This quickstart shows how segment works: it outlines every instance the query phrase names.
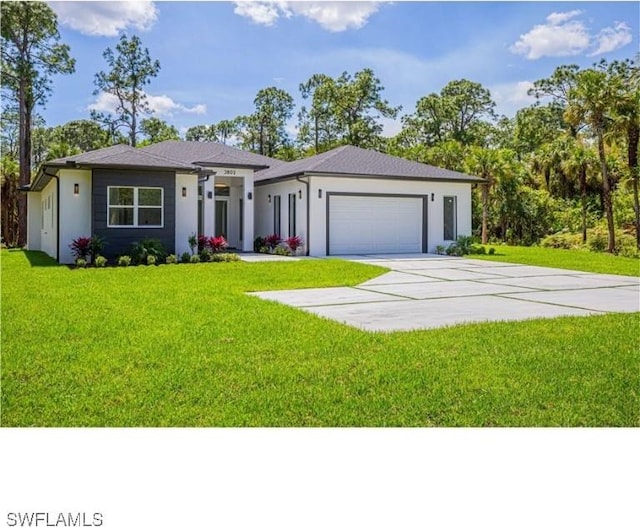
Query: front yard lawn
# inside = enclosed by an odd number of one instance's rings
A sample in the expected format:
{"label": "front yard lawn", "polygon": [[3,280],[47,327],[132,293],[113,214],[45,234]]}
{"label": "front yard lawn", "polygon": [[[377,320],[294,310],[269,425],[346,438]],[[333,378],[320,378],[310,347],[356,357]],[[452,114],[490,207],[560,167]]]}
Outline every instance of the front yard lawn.
{"label": "front yard lawn", "polygon": [[385,334],[366,333],[292,308],[245,295],[246,291],[356,284],[385,272],[382,268],[335,260],[312,260],[296,262],[232,263],[73,270],[56,264],[40,253],[3,250],[2,255],[2,426],[500,426],[639,426],[640,314],[629,314],[481,324],[435,330]]}
{"label": "front yard lawn", "polygon": [[467,257],[480,259],[559,268],[582,271],[633,276],[640,276],[640,259],[613,255],[608,253],[600,253],[583,250],[573,250],[537,247],[508,246],[498,245],[492,246],[495,250],[495,255],[472,255]]}

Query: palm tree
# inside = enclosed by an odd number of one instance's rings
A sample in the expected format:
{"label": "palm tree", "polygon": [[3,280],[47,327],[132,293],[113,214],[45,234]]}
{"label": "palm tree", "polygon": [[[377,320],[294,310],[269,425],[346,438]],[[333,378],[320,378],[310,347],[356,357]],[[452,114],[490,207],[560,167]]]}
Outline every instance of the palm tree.
{"label": "palm tree", "polygon": [[613,253],[615,249],[615,231],[611,193],[611,186],[607,166],[604,139],[605,133],[610,126],[610,115],[614,106],[615,94],[619,91],[616,87],[615,79],[608,76],[606,72],[593,69],[588,69],[579,72],[576,79],[576,85],[569,91],[567,108],[565,112],[565,119],[573,126],[578,126],[582,123],[587,125],[597,140],[598,153],[602,179],[602,195],[608,229],[608,251]]}
{"label": "palm tree", "polygon": [[582,240],[585,244],[587,240],[587,174],[590,168],[596,165],[597,161],[594,151],[580,139],[575,139],[569,147],[566,158],[562,162],[562,166],[566,173],[577,173],[579,182],[581,199],[582,213]]}
{"label": "palm tree", "polygon": [[497,177],[500,177],[504,171],[505,167],[500,151],[477,146],[473,146],[468,149],[468,154],[465,160],[465,165],[470,173],[485,179],[485,183],[481,187],[482,211],[482,229],[481,234],[482,240],[482,244],[486,244],[488,240],[488,218],[489,196],[491,189],[494,184]]}
{"label": "palm tree", "polygon": [[615,96],[613,111],[613,127],[615,134],[623,137],[626,143],[627,151],[627,164],[633,188],[636,239],[637,247],[640,248],[640,207],[638,191],[639,168],[638,163],[638,154],[640,139],[640,69],[637,63],[628,60],[623,62],[614,61],[608,68],[608,73],[611,78],[618,79],[616,85],[621,91]]}

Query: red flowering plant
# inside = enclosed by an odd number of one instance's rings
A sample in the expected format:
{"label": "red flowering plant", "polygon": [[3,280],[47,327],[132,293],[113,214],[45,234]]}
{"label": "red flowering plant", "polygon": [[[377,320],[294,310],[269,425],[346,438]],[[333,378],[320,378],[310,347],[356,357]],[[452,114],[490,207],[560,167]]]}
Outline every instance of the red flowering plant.
{"label": "red flowering plant", "polygon": [[87,260],[91,249],[92,243],[92,237],[78,237],[72,241],[72,243],[68,245],[75,259],[80,259]]}
{"label": "red flowering plant", "polygon": [[197,240],[198,254],[202,253],[203,250],[207,247],[208,243],[208,237],[205,236],[201,234],[197,236]]}
{"label": "red flowering plant", "polygon": [[208,238],[207,243],[208,247],[215,253],[221,252],[229,246],[226,240],[222,235],[218,237],[212,237]]}
{"label": "red flowering plant", "polygon": [[272,251],[281,243],[282,239],[279,234],[272,234],[265,237],[264,240],[265,245]]}
{"label": "red flowering plant", "polygon": [[293,253],[295,253],[297,249],[303,245],[303,242],[300,236],[293,236],[293,237],[286,238],[285,243]]}

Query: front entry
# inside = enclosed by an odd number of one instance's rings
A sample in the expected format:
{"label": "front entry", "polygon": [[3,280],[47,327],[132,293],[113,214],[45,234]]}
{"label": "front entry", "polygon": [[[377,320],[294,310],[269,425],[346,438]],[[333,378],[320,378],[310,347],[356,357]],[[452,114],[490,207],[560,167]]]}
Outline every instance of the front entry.
{"label": "front entry", "polygon": [[224,200],[216,199],[215,204],[215,236],[217,237],[222,236],[228,239],[228,201]]}

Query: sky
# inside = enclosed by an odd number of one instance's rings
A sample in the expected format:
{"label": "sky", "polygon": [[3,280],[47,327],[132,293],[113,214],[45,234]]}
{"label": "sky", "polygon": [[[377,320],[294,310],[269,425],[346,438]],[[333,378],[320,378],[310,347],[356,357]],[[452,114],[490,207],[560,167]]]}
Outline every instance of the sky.
{"label": "sky", "polygon": [[[94,94],[94,75],[107,67],[102,55],[107,46],[114,49],[121,34],[138,35],[154,59],[160,60],[161,70],[146,89],[154,115],[176,126],[182,134],[191,126],[216,122],[252,113],[254,96],[260,89],[275,85],[294,96],[297,112],[302,102],[298,86],[316,72],[335,76],[371,68],[384,86],[383,96],[394,106],[402,105],[401,115],[412,113],[419,98],[441,90],[449,81],[466,78],[490,89],[499,113],[512,117],[518,109],[535,101],[526,94],[533,81],[550,76],[559,64],[576,64],[586,68],[603,58],[609,61],[635,57],[639,49],[640,4],[634,2],[182,2],[48,2],[57,14],[62,41],[68,44],[76,61],[75,74],[54,77],[54,91],[42,113],[49,127],[88,117],[91,107],[107,112],[114,107],[106,94]],[[400,118],[384,121],[385,135],[393,135],[401,129]],[[288,130],[295,135],[295,119],[290,120]]]}

